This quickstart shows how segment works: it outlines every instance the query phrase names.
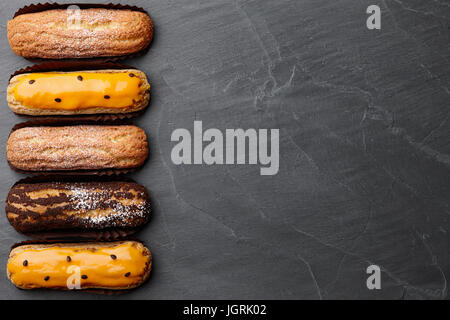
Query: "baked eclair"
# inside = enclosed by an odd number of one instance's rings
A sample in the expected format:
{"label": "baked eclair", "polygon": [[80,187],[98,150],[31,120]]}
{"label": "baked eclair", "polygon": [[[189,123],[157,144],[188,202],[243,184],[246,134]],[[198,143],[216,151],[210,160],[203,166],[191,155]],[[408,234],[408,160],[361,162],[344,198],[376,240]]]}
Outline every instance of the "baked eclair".
{"label": "baked eclair", "polygon": [[108,114],[127,113],[137,112],[147,107],[150,99],[150,85],[145,74],[141,71],[132,69],[124,70],[103,70],[67,72],[49,72],[20,74],[13,77],[10,81],[7,91],[7,102],[12,111],[18,114],[35,116],[52,115]]}
{"label": "baked eclair", "polygon": [[7,158],[10,165],[16,169],[29,172],[56,171],[95,170],[110,169],[130,169],[142,166],[149,155],[146,133],[141,129],[132,125],[103,126],[99,125],[79,125],[75,126],[50,127],[46,126],[27,127],[16,130],[11,133],[7,143]]}
{"label": "baked eclair", "polygon": [[27,244],[19,246],[11,250],[7,266],[7,276],[16,287],[23,289],[36,289],[40,288],[64,290],[102,289],[111,290],[125,290],[135,288],[144,283],[150,275],[152,264],[152,257],[150,251],[142,243],[133,241],[122,241],[118,242],[67,243],[41,244]]}
{"label": "baked eclair", "polygon": [[149,16],[143,12],[118,9],[91,8],[78,10],[56,9],[18,15],[9,21],[7,27],[9,43],[13,51],[18,55],[28,58],[61,59],[124,56],[139,52],[148,47],[153,37],[153,24]]}
{"label": "baked eclair", "polygon": [[11,188],[6,201],[6,215],[11,225],[19,232],[28,234],[57,231],[74,230],[84,231],[91,230],[100,230],[108,228],[138,228],[148,221],[150,213],[150,203],[148,194],[145,187],[133,182],[114,181],[100,182],[46,182],[32,183],[20,182]]}

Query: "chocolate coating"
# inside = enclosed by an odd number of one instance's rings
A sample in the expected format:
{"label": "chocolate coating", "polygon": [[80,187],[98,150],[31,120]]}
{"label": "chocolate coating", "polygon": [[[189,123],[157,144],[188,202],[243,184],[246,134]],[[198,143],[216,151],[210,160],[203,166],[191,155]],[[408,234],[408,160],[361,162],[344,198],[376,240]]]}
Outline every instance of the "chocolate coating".
{"label": "chocolate coating", "polygon": [[10,191],[7,198],[6,213],[8,220],[17,231],[24,233],[30,233],[63,230],[99,230],[107,228],[135,228],[144,224],[148,221],[150,213],[150,205],[148,193],[144,187],[132,182],[113,182],[54,182],[32,183],[18,183]]}

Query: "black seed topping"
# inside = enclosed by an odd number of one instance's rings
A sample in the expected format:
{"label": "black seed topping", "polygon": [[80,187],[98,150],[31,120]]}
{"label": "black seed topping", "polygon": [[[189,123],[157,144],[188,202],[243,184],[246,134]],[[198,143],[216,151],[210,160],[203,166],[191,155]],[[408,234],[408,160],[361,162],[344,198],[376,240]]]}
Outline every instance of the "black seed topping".
{"label": "black seed topping", "polygon": [[132,274],[129,272],[125,274],[125,277],[128,277]]}
{"label": "black seed topping", "polygon": [[28,261],[26,260],[23,261],[23,266],[26,266],[24,267],[28,266]]}
{"label": "black seed topping", "polygon": [[82,278],[83,279],[87,279],[89,277],[86,275],[82,275],[81,279]]}
{"label": "black seed topping", "polygon": [[59,103],[62,101],[60,98],[56,98],[55,101]]}
{"label": "black seed topping", "polygon": [[48,276],[47,276],[43,279],[46,281],[47,281],[51,278]]}
{"label": "black seed topping", "polygon": [[29,84],[31,84],[35,83],[35,80],[31,80],[30,79]]}
{"label": "black seed topping", "polygon": [[136,76],[132,73],[130,73],[129,75],[130,77],[134,77]]}
{"label": "black seed topping", "polygon": [[117,256],[113,254],[112,253],[111,258],[114,260],[118,259],[117,258]]}
{"label": "black seed topping", "polygon": [[77,78],[79,81],[83,81],[83,77],[82,76],[78,76]]}
{"label": "black seed topping", "polygon": [[106,99],[110,99],[110,96],[109,95],[105,95],[104,98]]}
{"label": "black seed topping", "polygon": [[67,256],[66,259],[67,262],[71,262],[71,257],[69,256]]}

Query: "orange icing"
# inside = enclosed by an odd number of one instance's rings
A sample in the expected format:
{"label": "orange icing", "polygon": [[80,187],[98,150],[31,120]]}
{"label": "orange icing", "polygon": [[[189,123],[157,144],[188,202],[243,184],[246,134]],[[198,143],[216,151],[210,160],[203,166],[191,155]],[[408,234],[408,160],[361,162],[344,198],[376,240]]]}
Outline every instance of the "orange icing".
{"label": "orange icing", "polygon": [[125,111],[133,106],[134,102],[140,100],[142,91],[150,89],[141,87],[142,79],[135,75],[130,78],[130,72],[78,72],[62,73],[56,72],[36,73],[28,74],[18,78],[18,83],[10,90],[16,100],[23,105],[30,108],[43,109],[72,110],[81,110],[99,107],[121,109]]}
{"label": "orange icing", "polygon": [[[81,287],[101,287],[110,288],[125,287],[140,283],[144,274],[149,257],[144,255],[141,247],[132,242],[128,242],[108,247],[100,247],[94,250],[76,246],[72,247],[57,247],[29,249],[18,252],[8,263],[7,269],[14,284],[31,288],[67,288],[68,279],[75,274],[72,266],[79,266],[79,276],[88,276],[84,279],[77,277],[80,281]],[[111,255],[115,255],[116,259],[112,259]]]}

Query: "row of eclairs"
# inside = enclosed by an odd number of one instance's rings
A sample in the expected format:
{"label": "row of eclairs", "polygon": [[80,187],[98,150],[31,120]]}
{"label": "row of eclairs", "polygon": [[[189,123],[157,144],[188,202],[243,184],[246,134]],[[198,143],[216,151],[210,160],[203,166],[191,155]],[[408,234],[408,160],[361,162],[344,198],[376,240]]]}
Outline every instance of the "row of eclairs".
{"label": "row of eclairs", "polygon": [[[48,4],[29,7],[15,15],[8,23],[8,40],[14,53],[27,59],[45,59],[43,63],[20,70],[11,77],[7,90],[7,103],[16,115],[32,119],[14,126],[9,136],[6,149],[8,164],[14,171],[29,175],[11,188],[6,201],[6,216],[14,229],[32,239],[15,245],[11,249],[7,265],[7,276],[14,285],[22,289],[89,290],[120,292],[138,287],[148,279],[152,268],[152,255],[143,242],[129,239],[130,235],[141,229],[149,220],[151,210],[149,195],[145,187],[123,176],[145,165],[149,152],[148,140],[144,130],[132,124],[131,120],[144,112],[150,102],[150,84],[145,73],[137,69],[119,64],[121,60],[145,53],[153,39],[153,24],[146,10],[117,5],[112,8],[106,6],[80,7],[75,12],[66,5]],[[73,24],[74,13],[78,20]]]}

